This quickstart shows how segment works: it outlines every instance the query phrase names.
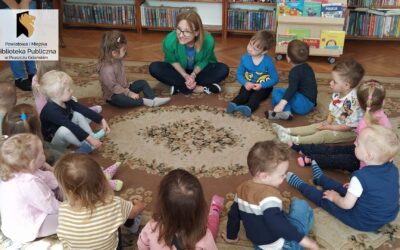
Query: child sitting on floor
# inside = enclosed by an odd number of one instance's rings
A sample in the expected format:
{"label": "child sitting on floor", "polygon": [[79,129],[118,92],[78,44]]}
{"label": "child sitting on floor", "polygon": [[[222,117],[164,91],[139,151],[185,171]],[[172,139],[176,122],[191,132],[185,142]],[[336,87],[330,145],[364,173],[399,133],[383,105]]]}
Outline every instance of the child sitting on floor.
{"label": "child sitting on floor", "polygon": [[[180,249],[198,249],[217,250],[211,230],[218,229],[219,220],[212,220],[217,224],[207,229],[207,206],[201,185],[198,179],[187,171],[180,169],[176,169],[169,172],[161,181],[154,212],[152,218],[141,231],[137,244],[139,250],[146,250],[155,249],[159,250]],[[214,199],[211,207],[212,213],[216,212],[218,217],[222,210],[222,199]],[[213,231],[214,235],[216,235],[216,231]]]}
{"label": "child sitting on floor", "polygon": [[250,40],[247,46],[247,52],[242,56],[236,75],[236,79],[241,85],[239,93],[232,101],[228,103],[226,113],[241,112],[245,117],[250,117],[253,112],[258,108],[261,102],[268,98],[273,89],[273,86],[277,84],[279,80],[278,74],[272,58],[268,54],[268,50],[270,50],[274,43],[274,37],[272,33],[268,31],[262,30],[256,33]]}
{"label": "child sitting on floor", "polygon": [[287,146],[271,141],[257,142],[251,149],[248,155],[247,160],[249,171],[253,178],[244,182],[238,187],[234,202],[231,207],[228,216],[227,229],[227,233],[223,232],[222,236],[227,243],[236,243],[238,240],[238,234],[240,227],[240,221],[242,220],[248,239],[252,242],[256,249],[298,249],[300,246],[312,249],[318,249],[318,245],[307,236],[313,224],[314,218],[313,210],[305,201],[297,199],[292,200],[288,214],[283,212],[283,198],[278,188],[285,178],[289,163],[288,159],[289,151]]}
{"label": "child sitting on floor", "polygon": [[397,168],[391,160],[398,154],[400,147],[400,137],[390,129],[379,125],[373,125],[363,130],[355,143],[355,153],[358,159],[366,163],[365,167],[353,173],[347,189],[340,183],[326,176],[319,167],[315,161],[312,162],[312,171],[314,183],[323,187],[324,192],[306,183],[293,173],[288,173],[287,179],[288,183],[299,190],[303,195],[322,208],[347,225],[358,230],[372,232],[377,230],[384,225],[394,220],[397,216],[399,209],[399,174]]}
{"label": "child sitting on floor", "polygon": [[[57,71],[53,70],[44,74],[41,80],[41,85],[40,90],[47,96],[48,100],[40,115],[44,139],[54,144],[62,147],[66,147],[72,144],[79,147],[88,147],[88,152],[101,146],[100,138],[109,133],[110,129],[106,121],[101,115],[71,99],[72,95],[72,91],[71,86],[73,81],[69,75],[61,71]],[[103,129],[94,134],[86,118],[101,124]]]}
{"label": "child sitting on floor", "polygon": [[305,42],[298,40],[291,40],[288,45],[286,58],[288,62],[292,64],[292,69],[290,70],[288,79],[289,85],[287,89],[283,88],[275,88],[272,93],[272,102],[273,110],[270,110],[264,113],[268,119],[273,119],[292,120],[293,116],[292,113],[304,115],[312,111],[317,103],[317,85],[313,69],[307,64],[307,62],[309,55],[309,47]]}
{"label": "child sitting on floor", "polygon": [[329,106],[329,114],[327,120],[322,122],[300,127],[285,128],[277,124],[273,123],[272,128],[277,132],[279,140],[284,143],[305,144],[311,144],[334,143],[354,141],[356,134],[354,130],[357,126],[362,116],[362,112],[357,99],[356,92],[356,88],[365,73],[362,65],[352,59],[337,63],[334,67],[332,73],[332,79],[329,84],[333,91],[332,100]]}
{"label": "child sitting on floor", "polygon": [[16,94],[16,90],[15,85],[14,85],[10,83],[6,82],[4,83],[0,83],[0,136],[3,134],[1,125],[5,115],[13,106],[15,106],[17,99]]}
{"label": "child sitting on floor", "polygon": [[37,238],[55,234],[58,222],[58,211],[59,203],[55,196],[62,197],[58,189],[58,184],[52,172],[47,168],[44,170],[40,169],[45,165],[45,157],[42,142],[38,136],[31,134],[23,133],[12,136],[4,141],[0,149],[0,199],[1,231],[14,242],[23,243],[35,240]]}
{"label": "child sitting on floor", "polygon": [[[63,245],[64,249],[117,249],[122,249],[119,237],[119,228],[123,223],[132,224],[129,230],[136,233],[140,225],[140,221],[142,217],[140,213],[144,210],[144,204],[138,201],[131,202],[114,195],[107,182],[107,178],[102,171],[100,165],[88,155],[80,154],[67,154],[60,159],[55,166],[54,173],[66,198],[67,201],[61,204],[59,210],[59,225],[57,229],[57,234]],[[134,224],[130,222],[135,218]]]}
{"label": "child sitting on floor", "polygon": [[[100,47],[100,52],[98,65],[97,69],[99,74],[104,100],[113,105],[120,107],[135,107],[145,105],[145,106],[154,107],[160,106],[169,102],[170,98],[169,97],[165,98],[156,97],[153,91],[145,80],[139,80],[129,83],[128,82],[125,73],[123,61],[127,50],[127,41],[124,35],[119,31],[114,30],[106,32],[103,36]],[[138,94],[143,91],[144,96],[142,99]]]}

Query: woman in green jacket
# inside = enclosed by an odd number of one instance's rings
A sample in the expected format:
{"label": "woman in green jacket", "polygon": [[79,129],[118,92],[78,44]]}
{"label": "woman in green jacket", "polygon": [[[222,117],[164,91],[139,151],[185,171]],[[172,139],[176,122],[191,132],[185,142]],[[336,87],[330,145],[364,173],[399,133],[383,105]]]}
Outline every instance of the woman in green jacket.
{"label": "woman in green jacket", "polygon": [[218,62],[214,53],[214,40],[211,34],[204,31],[200,16],[194,11],[186,11],[179,14],[176,21],[177,25],[175,30],[169,33],[163,41],[163,49],[165,56],[164,62],[154,62],[150,64],[150,74],[159,81],[167,85],[171,86],[171,95],[180,92],[184,94],[189,94],[192,92],[200,93],[204,92],[208,94],[221,92],[220,82],[226,78],[229,72],[228,66]]}

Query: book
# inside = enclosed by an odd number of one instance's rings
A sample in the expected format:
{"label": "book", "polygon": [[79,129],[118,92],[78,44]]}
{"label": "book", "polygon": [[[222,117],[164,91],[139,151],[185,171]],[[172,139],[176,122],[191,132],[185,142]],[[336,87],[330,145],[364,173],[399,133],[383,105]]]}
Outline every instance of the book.
{"label": "book", "polygon": [[278,10],[277,11],[278,15],[291,16],[303,16],[304,0],[278,0],[277,2],[277,6]]}
{"label": "book", "polygon": [[295,38],[296,40],[296,36],[291,34],[278,34],[277,37],[277,45],[287,47],[290,41],[294,40]]}
{"label": "book", "polygon": [[310,34],[311,32],[309,28],[288,28],[287,30],[287,34],[295,35],[295,38],[299,40],[303,40],[303,38],[311,37],[310,36]]}
{"label": "book", "polygon": [[321,16],[321,3],[317,2],[307,2],[309,1],[305,2],[304,1],[303,16],[317,16],[317,17]]}
{"label": "book", "polygon": [[345,37],[345,31],[338,31],[326,30],[322,30],[321,33],[320,44],[320,48],[331,49],[343,49]]}
{"label": "book", "polygon": [[330,18],[339,18],[343,17],[343,11],[342,4],[340,3],[330,3],[326,4],[322,4],[321,9],[321,17]]}
{"label": "book", "polygon": [[307,43],[310,49],[311,48],[316,49],[320,47],[320,38],[303,38],[303,42]]}

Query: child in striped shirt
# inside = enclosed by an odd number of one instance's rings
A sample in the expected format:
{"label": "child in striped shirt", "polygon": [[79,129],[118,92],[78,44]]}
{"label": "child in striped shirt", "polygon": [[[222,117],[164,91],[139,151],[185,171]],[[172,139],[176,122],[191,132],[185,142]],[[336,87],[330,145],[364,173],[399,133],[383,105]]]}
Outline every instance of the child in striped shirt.
{"label": "child in striped shirt", "polygon": [[[132,232],[137,231],[141,217],[141,213],[144,209],[144,204],[138,201],[130,202],[114,195],[99,164],[88,155],[80,154],[67,154],[58,161],[54,169],[54,173],[67,201],[61,204],[59,208],[59,224],[57,230],[57,234],[63,245],[64,249],[102,249],[122,249],[119,238],[119,227],[123,224],[133,224],[128,230]],[[129,219],[135,219],[134,223]]]}

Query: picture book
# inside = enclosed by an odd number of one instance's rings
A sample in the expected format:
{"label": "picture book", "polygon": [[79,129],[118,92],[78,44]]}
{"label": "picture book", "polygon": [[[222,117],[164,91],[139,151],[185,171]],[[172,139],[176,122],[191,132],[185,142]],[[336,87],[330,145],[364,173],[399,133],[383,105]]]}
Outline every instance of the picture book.
{"label": "picture book", "polygon": [[277,1],[278,15],[291,16],[303,16],[304,0],[279,0]]}
{"label": "picture book", "polygon": [[330,18],[339,18],[343,17],[343,11],[342,4],[340,3],[330,3],[326,4],[322,4],[321,9],[321,17]]}
{"label": "picture book", "polygon": [[310,37],[310,34],[311,32],[309,28],[288,28],[287,30],[287,34],[295,35],[295,38],[299,40],[303,40],[305,38]]}
{"label": "picture book", "polygon": [[321,16],[321,3],[319,2],[310,2],[306,1],[305,3],[304,1],[303,16],[317,16],[317,17]]}
{"label": "picture book", "polygon": [[320,39],[318,38],[303,38],[303,42],[307,43],[310,49],[311,48],[312,48],[316,49],[320,47]]}
{"label": "picture book", "polygon": [[291,34],[278,34],[277,37],[277,45],[282,46],[283,46],[287,47],[290,41],[294,40],[295,38],[296,40],[296,36]]}
{"label": "picture book", "polygon": [[322,30],[321,33],[320,44],[320,48],[331,49],[343,49],[345,37],[345,31],[338,31],[326,30]]}

